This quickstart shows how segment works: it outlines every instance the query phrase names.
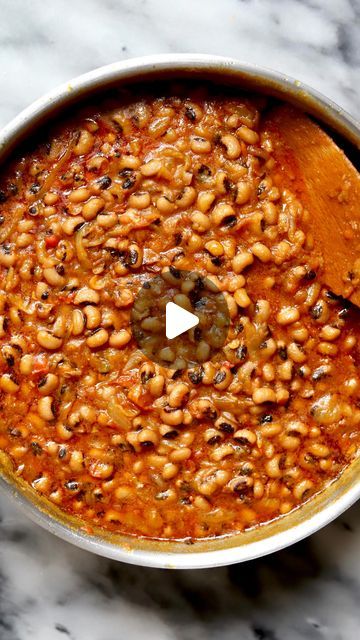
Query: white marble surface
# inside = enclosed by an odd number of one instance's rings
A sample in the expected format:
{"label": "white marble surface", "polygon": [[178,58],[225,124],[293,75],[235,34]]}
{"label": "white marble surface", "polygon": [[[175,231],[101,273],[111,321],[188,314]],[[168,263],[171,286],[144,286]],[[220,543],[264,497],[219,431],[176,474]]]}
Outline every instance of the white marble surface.
{"label": "white marble surface", "polygon": [[[261,560],[229,568],[192,572],[161,571],[129,567],[92,556],[54,538],[38,528],[15,510],[6,498],[0,497],[0,640],[179,640],[357,640],[360,636],[360,506],[356,506],[330,526],[310,539],[287,550]],[[74,0],[1,0],[0,31],[1,125],[34,99],[60,82],[97,66],[136,55],[165,52],[198,52],[228,55],[276,68],[318,88],[359,118],[360,110],[360,1],[355,0]]]}

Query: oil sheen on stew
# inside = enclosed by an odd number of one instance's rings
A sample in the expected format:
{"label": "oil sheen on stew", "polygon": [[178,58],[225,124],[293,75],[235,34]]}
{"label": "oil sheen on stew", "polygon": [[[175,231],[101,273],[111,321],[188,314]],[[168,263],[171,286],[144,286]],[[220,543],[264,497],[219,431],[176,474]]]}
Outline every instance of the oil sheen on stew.
{"label": "oil sheen on stew", "polygon": [[[356,455],[359,443],[358,319],[354,308],[328,291],[322,280],[322,259],[305,227],[308,215],[300,200],[295,157],[280,167],[274,156],[274,132],[267,124],[267,102],[263,99],[175,88],[162,94],[117,98],[110,104],[90,108],[65,122],[2,171],[0,198],[0,447],[12,461],[14,473],[64,512],[77,516],[89,532],[95,525],[114,532],[163,539],[192,539],[228,535],[287,514],[335,479]],[[212,280],[227,299],[231,324],[225,346],[210,362],[206,360],[206,345],[199,348],[198,365],[188,370],[164,368],[146,359],[133,340],[129,319],[135,297],[146,277],[174,273],[174,269],[194,270]],[[194,351],[202,338],[194,335]]]}

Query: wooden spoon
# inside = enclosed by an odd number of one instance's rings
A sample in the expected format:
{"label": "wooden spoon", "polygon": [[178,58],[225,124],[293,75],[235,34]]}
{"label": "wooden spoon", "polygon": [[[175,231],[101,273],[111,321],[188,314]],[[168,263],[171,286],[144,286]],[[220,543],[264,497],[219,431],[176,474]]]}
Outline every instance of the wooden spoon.
{"label": "wooden spoon", "polygon": [[314,251],[322,257],[324,281],[331,291],[338,295],[348,299],[356,305],[360,307],[360,175],[344,153],[320,127],[302,112],[289,105],[273,108],[264,126],[272,132],[275,142],[275,154],[285,185],[295,191],[301,202],[309,213],[309,230],[314,240]]}

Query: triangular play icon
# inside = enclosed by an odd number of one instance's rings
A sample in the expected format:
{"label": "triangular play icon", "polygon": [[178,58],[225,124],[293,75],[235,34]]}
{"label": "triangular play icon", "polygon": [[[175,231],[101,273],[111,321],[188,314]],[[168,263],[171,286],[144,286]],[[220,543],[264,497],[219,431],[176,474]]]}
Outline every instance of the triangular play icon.
{"label": "triangular play icon", "polygon": [[195,315],[184,309],[178,305],[172,302],[168,302],[166,305],[166,337],[169,339],[173,339],[196,326],[199,322],[199,318]]}

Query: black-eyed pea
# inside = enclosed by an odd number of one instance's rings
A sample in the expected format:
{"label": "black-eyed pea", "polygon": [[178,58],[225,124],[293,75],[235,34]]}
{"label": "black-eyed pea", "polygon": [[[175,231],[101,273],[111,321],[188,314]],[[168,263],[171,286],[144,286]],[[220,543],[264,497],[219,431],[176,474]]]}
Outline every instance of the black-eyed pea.
{"label": "black-eyed pea", "polygon": [[46,281],[52,286],[60,287],[64,286],[64,285],[66,281],[64,276],[62,272],[57,270],[56,267],[48,267],[50,268],[45,268],[43,271],[43,275]]}
{"label": "black-eyed pea", "polygon": [[312,443],[312,444],[308,446],[308,450],[311,454],[317,458],[327,458],[330,454],[330,450],[328,446],[321,443]]}
{"label": "black-eyed pea", "polygon": [[95,140],[94,136],[86,129],[82,129],[77,142],[73,148],[73,153],[77,156],[85,155],[90,152],[93,147]]}
{"label": "black-eyed pea", "polygon": [[289,381],[292,379],[293,371],[293,363],[291,360],[287,360],[277,366],[277,373],[280,380],[285,381]]}
{"label": "black-eyed pea", "polygon": [[245,308],[249,307],[252,301],[251,300],[245,288],[239,288],[241,289],[237,289],[234,293],[234,299],[237,305],[241,308]]}
{"label": "black-eyed pea", "polygon": [[115,291],[114,302],[116,307],[119,308],[124,308],[129,306],[133,304],[134,300],[134,295],[132,291],[131,290],[127,288],[122,288],[124,289],[116,289]]}
{"label": "black-eyed pea", "polygon": [[111,334],[109,340],[109,345],[114,348],[121,348],[125,346],[131,339],[131,334],[128,330],[124,329],[120,329],[120,330]]}
{"label": "black-eyed pea", "polygon": [[83,453],[79,450],[73,450],[70,456],[69,465],[72,471],[77,472],[79,473],[83,471],[84,465],[84,458]]}
{"label": "black-eyed pea", "polygon": [[200,211],[194,211],[191,215],[191,222],[193,230],[199,233],[203,233],[209,230],[211,225],[210,218],[206,215]]}
{"label": "black-eyed pea", "polygon": [[79,204],[85,202],[89,198],[91,194],[90,190],[86,187],[79,187],[71,192],[68,197],[69,201],[74,204]]}
{"label": "black-eyed pea", "polygon": [[317,348],[317,351],[322,355],[333,357],[337,355],[338,351],[338,349],[337,345],[330,342],[320,342]]}
{"label": "black-eyed pea", "polygon": [[197,154],[203,154],[210,153],[212,148],[211,142],[208,140],[202,137],[198,136],[192,136],[190,142],[190,147],[193,152]]}
{"label": "black-eyed pea", "polygon": [[305,362],[307,358],[307,356],[304,350],[300,345],[295,342],[291,342],[288,346],[287,348],[287,352],[290,359],[294,362],[301,364]]}
{"label": "black-eyed pea", "polygon": [[256,389],[255,389],[252,395],[252,398],[255,404],[262,404],[268,402],[276,402],[276,395],[274,390],[269,387],[261,387]]}
{"label": "black-eyed pea", "polygon": [[323,326],[320,332],[320,336],[323,340],[328,341],[332,341],[337,339],[340,335],[341,331],[339,328],[329,325],[324,325],[326,326]]}
{"label": "black-eyed pea", "polygon": [[140,267],[142,263],[143,259],[143,252],[140,246],[136,244],[131,244],[128,249],[127,254],[126,261],[126,265],[132,269],[136,269]]}
{"label": "black-eyed pea", "polygon": [[98,348],[102,346],[107,342],[109,338],[109,334],[108,333],[105,329],[101,328],[96,330],[87,338],[86,342],[88,346],[92,349]]}
{"label": "black-eyed pea", "polygon": [[234,297],[227,292],[224,292],[224,297],[226,301],[230,318],[231,319],[233,319],[237,317],[238,313],[238,308],[236,303]]}
{"label": "black-eyed pea", "polygon": [[207,444],[211,445],[211,446],[219,443],[223,440],[224,436],[222,432],[219,430],[212,427],[210,427],[204,431],[204,439]]}
{"label": "black-eyed pea", "polygon": [[72,334],[76,336],[81,335],[85,327],[85,319],[83,314],[81,310],[79,309],[74,309],[72,313]]}
{"label": "black-eyed pea", "polygon": [[230,134],[226,134],[221,137],[221,144],[225,147],[226,155],[229,159],[233,160],[238,158],[241,154],[241,146],[238,140],[235,135]]}
{"label": "black-eyed pea", "polygon": [[158,443],[159,439],[158,434],[152,429],[146,428],[141,430],[138,434],[138,441],[143,447],[156,446]]}
{"label": "black-eyed pea", "polygon": [[20,387],[19,385],[14,378],[12,374],[4,373],[0,378],[0,389],[5,392],[9,394],[14,394],[18,391]]}
{"label": "black-eyed pea", "polygon": [[281,477],[282,473],[281,469],[280,468],[281,454],[277,454],[274,456],[264,464],[266,474],[271,478],[277,478]]}
{"label": "black-eyed pea", "polygon": [[61,228],[64,233],[69,236],[72,236],[75,232],[85,221],[83,217],[81,216],[73,216],[75,217],[70,217],[65,219],[61,224]]}
{"label": "black-eyed pea", "polygon": [[105,203],[104,199],[100,197],[93,197],[88,200],[82,207],[82,215],[84,219],[88,221],[94,219],[97,215],[99,213],[104,209]]}
{"label": "black-eyed pea", "polygon": [[184,209],[190,207],[194,202],[196,198],[196,192],[195,188],[187,185],[176,199],[176,204],[179,209]]}
{"label": "black-eyed pea", "polygon": [[223,245],[219,242],[215,240],[209,240],[204,246],[207,251],[213,256],[218,257],[223,255],[224,254],[224,250]]}
{"label": "black-eyed pea", "polygon": [[90,475],[95,478],[100,479],[105,479],[109,478],[113,475],[114,469],[113,464],[107,463],[102,460],[98,460],[91,463],[88,468]]}
{"label": "black-eyed pea", "polygon": [[162,395],[164,387],[165,381],[165,380],[164,376],[159,374],[160,375],[156,375],[149,380],[148,385],[148,389],[152,396],[156,397],[160,397]]}
{"label": "black-eyed pea", "polygon": [[39,415],[42,419],[47,421],[51,421],[55,419],[54,402],[53,397],[49,396],[43,396],[38,402],[38,411]]}
{"label": "black-eyed pea", "polygon": [[35,479],[31,484],[34,489],[40,493],[47,493],[51,485],[51,480],[48,476],[44,475],[39,478]]}
{"label": "black-eyed pea", "polygon": [[163,470],[161,475],[164,480],[170,480],[174,478],[178,473],[179,471],[179,467],[178,465],[171,462],[169,462],[164,465]]}
{"label": "black-eyed pea", "polygon": [[100,296],[98,292],[88,287],[82,287],[75,295],[74,300],[74,304],[80,305],[81,304],[98,304],[100,300]]}
{"label": "black-eyed pea", "polygon": [[286,306],[281,308],[277,314],[276,319],[279,324],[283,326],[286,326],[295,322],[300,319],[300,313],[298,308],[293,306]]}
{"label": "black-eyed pea", "polygon": [[173,212],[175,208],[175,205],[173,201],[168,197],[164,195],[162,195],[157,199],[156,204],[157,209],[162,213],[169,214]]}
{"label": "black-eyed pea", "polygon": [[214,225],[221,226],[225,225],[227,226],[231,225],[236,222],[236,216],[234,208],[230,205],[226,203],[218,203],[214,208],[211,213],[211,219]]}
{"label": "black-eyed pea", "polygon": [[93,329],[97,328],[100,324],[101,320],[101,314],[99,308],[95,306],[91,305],[86,305],[83,309],[83,313],[86,319],[86,327],[89,329]]}
{"label": "black-eyed pea", "polygon": [[141,174],[145,177],[150,177],[154,176],[160,171],[162,167],[162,163],[160,159],[153,159],[151,160],[150,160],[146,163],[140,166],[140,170]]}
{"label": "black-eyed pea", "polygon": [[17,259],[17,255],[11,245],[7,244],[1,244],[0,247],[0,265],[1,265],[8,268],[14,265]]}
{"label": "black-eyed pea", "polygon": [[19,367],[20,373],[23,375],[29,375],[33,372],[34,359],[32,354],[26,354],[21,357]]}
{"label": "black-eyed pea", "polygon": [[243,205],[247,203],[248,203],[251,198],[252,194],[252,188],[249,182],[244,181],[240,181],[237,183],[236,202],[239,205]]}
{"label": "black-eyed pea", "polygon": [[39,330],[37,334],[37,341],[39,345],[46,349],[51,350],[55,350],[59,348],[62,344],[62,338],[55,336],[47,330]]}
{"label": "black-eyed pea", "polygon": [[180,409],[174,408],[167,406],[160,410],[160,417],[163,423],[172,426],[179,426],[183,421],[183,411]]}
{"label": "black-eyed pea", "polygon": [[46,395],[52,392],[58,387],[59,381],[58,376],[52,373],[48,373],[40,380],[38,384],[38,388],[39,392],[43,395]]}
{"label": "black-eyed pea", "polygon": [[241,125],[236,131],[236,134],[241,140],[247,144],[254,145],[259,141],[259,134],[245,125]]}
{"label": "black-eyed pea", "polygon": [[185,431],[180,434],[179,439],[180,440],[182,445],[189,447],[193,444],[195,438],[195,434],[193,432],[189,431]]}
{"label": "black-eyed pea", "polygon": [[233,379],[233,375],[228,367],[222,366],[215,374],[213,380],[213,385],[216,389],[221,391],[227,389]]}
{"label": "black-eyed pea", "polygon": [[276,389],[276,403],[280,405],[285,405],[289,399],[290,394],[288,390],[284,387],[280,386]]}
{"label": "black-eyed pea", "polygon": [[135,209],[142,210],[146,208],[150,205],[151,201],[150,194],[147,192],[143,192],[139,191],[131,194],[128,201],[130,207],[134,207]]}
{"label": "black-eyed pea", "polygon": [[186,402],[187,397],[189,393],[189,389],[187,385],[182,382],[177,382],[173,387],[169,395],[168,403],[170,407],[177,408],[182,406],[182,404]]}
{"label": "black-eyed pea", "polygon": [[200,212],[205,213],[209,210],[214,201],[216,197],[214,193],[210,191],[203,191],[199,193],[197,198],[196,205]]}
{"label": "black-eyed pea", "polygon": [[252,254],[256,257],[263,263],[267,263],[271,261],[272,259],[272,255],[270,249],[264,244],[260,242],[255,242],[251,247]]}
{"label": "black-eyed pea", "polygon": [[308,496],[313,487],[313,482],[309,479],[304,479],[297,483],[296,483],[293,489],[293,494],[295,498],[299,501],[304,499],[307,494]]}
{"label": "black-eyed pea", "polygon": [[114,212],[102,212],[97,215],[96,222],[100,227],[106,229],[110,229],[114,227],[118,222],[118,217],[116,213]]}
{"label": "black-eyed pea", "polygon": [[177,449],[175,449],[170,453],[169,457],[172,463],[179,463],[183,462],[187,460],[191,457],[192,452],[190,448],[188,447],[181,447]]}
{"label": "black-eyed pea", "polygon": [[244,269],[252,264],[254,260],[252,253],[246,251],[242,251],[235,255],[232,261],[232,268],[235,274],[241,274]]}
{"label": "black-eyed pea", "polygon": [[210,457],[213,461],[218,462],[231,455],[234,455],[235,451],[234,447],[230,444],[228,443],[224,443],[214,449],[210,455]]}
{"label": "black-eyed pea", "polygon": [[243,428],[245,429],[240,429],[236,431],[233,435],[233,437],[236,441],[238,443],[242,445],[248,445],[252,446],[256,444],[257,438],[255,433],[249,429]]}

